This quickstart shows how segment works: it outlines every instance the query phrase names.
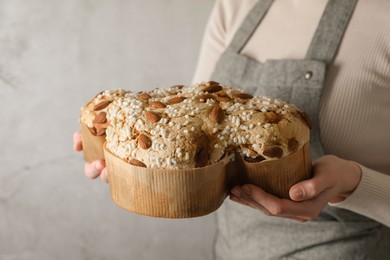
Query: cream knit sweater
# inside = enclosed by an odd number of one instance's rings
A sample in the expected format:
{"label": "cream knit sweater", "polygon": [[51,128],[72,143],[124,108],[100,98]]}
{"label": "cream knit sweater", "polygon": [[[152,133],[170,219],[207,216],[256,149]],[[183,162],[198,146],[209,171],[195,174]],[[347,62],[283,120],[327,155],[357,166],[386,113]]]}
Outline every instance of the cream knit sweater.
{"label": "cream knit sweater", "polygon": [[[320,125],[325,152],[359,163],[362,170],[362,178],[356,190],[343,202],[330,205],[351,210],[390,226],[390,14],[390,0],[360,0],[356,7],[334,62],[329,68],[324,88],[320,114]],[[326,4],[328,0],[275,0],[262,22],[241,53],[261,62],[270,59],[303,59],[305,55]],[[228,45],[241,23],[258,0],[217,0],[209,20],[203,41],[197,69],[193,81],[197,82],[209,80],[217,60]]]}

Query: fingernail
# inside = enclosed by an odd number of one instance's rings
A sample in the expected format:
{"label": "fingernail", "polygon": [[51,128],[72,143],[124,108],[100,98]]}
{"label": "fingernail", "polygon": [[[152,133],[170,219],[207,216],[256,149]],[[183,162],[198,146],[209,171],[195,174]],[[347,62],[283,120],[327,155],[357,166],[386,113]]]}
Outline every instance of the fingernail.
{"label": "fingernail", "polygon": [[295,200],[299,199],[298,200],[303,198],[303,193],[302,189],[298,188],[294,188],[291,193],[292,193],[292,195],[293,199],[297,199]]}
{"label": "fingernail", "polygon": [[245,193],[249,195],[250,195],[250,188],[247,186],[243,186],[242,188]]}
{"label": "fingernail", "polygon": [[240,197],[241,197],[241,193],[237,188],[233,188],[235,189],[231,189],[233,190],[231,191],[235,196]]}
{"label": "fingernail", "polygon": [[102,163],[99,161],[95,163],[95,169],[100,172],[101,171],[102,171],[104,167]]}

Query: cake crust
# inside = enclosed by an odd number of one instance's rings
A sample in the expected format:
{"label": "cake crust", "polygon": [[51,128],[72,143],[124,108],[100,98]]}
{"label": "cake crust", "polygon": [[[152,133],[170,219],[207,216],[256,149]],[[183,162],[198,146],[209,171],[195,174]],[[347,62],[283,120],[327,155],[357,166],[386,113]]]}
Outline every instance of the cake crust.
{"label": "cake crust", "polygon": [[[105,114],[108,123],[106,133],[106,147],[114,155],[128,163],[135,162],[148,168],[180,169],[201,167],[216,163],[225,155],[234,158],[234,154],[238,152],[248,162],[258,162],[264,160],[275,160],[292,154],[309,141],[310,131],[306,115],[292,104],[288,104],[280,100],[264,97],[255,97],[239,89],[227,86],[223,86],[216,82],[203,82],[189,86],[179,85],[164,89],[157,89],[147,92],[134,93],[130,92],[119,92],[114,94],[112,99],[103,96],[86,107],[92,107],[106,99],[110,100],[110,104],[102,110]],[[83,119],[89,125],[99,115],[95,113],[94,118]]]}

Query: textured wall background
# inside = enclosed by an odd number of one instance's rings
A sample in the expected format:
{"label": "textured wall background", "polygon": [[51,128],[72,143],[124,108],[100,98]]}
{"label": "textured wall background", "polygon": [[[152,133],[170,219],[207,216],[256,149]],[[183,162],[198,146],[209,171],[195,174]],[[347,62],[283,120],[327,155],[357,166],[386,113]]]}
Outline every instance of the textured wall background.
{"label": "textured wall background", "polygon": [[96,259],[174,259],[198,260],[212,258],[212,243],[214,232],[214,219],[212,215],[195,219],[179,220],[156,219],[128,213],[115,206],[110,198],[108,186],[100,182],[87,180],[83,174],[83,163],[81,155],[72,151],[72,132],[78,129],[78,118],[81,106],[102,89],[120,88],[139,90],[190,82],[195,65],[204,27],[213,4],[213,0],[129,0],[0,0],[0,102],[1,106],[0,137],[1,146],[0,167],[0,260],[39,259]]}

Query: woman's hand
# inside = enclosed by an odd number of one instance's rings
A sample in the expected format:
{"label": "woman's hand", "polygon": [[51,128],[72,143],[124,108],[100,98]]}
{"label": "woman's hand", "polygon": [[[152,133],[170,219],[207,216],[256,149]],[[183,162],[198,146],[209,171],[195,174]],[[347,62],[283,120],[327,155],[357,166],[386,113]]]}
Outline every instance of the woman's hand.
{"label": "woman's hand", "polygon": [[[104,160],[97,160],[90,163],[86,163],[84,169],[85,174],[88,178],[92,179],[96,179],[99,175],[102,181],[108,183],[107,170]],[[76,151],[82,151],[82,146],[81,133],[79,130],[78,132],[74,132],[73,137],[73,149]]]}
{"label": "woman's hand", "polygon": [[266,192],[257,186],[250,184],[234,187],[231,192],[230,199],[234,201],[251,207],[259,210],[267,215],[288,218],[303,222],[314,219],[319,215],[321,211],[329,202],[334,203],[343,201],[346,198],[353,192],[359,183],[361,178],[361,170],[359,166],[353,162],[342,159],[332,155],[326,155],[317,160],[313,165],[313,169],[314,175],[312,179],[306,180],[298,183],[292,186],[289,192],[291,200],[278,198]]}

